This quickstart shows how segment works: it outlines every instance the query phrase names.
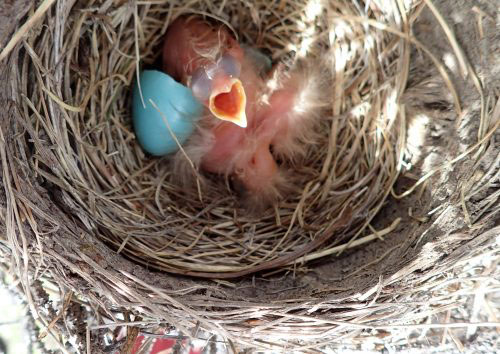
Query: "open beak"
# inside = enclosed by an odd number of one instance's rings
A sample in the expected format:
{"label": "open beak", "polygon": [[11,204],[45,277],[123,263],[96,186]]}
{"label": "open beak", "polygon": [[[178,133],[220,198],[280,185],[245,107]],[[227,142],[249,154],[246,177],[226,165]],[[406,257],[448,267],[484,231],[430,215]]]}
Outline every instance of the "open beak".
{"label": "open beak", "polygon": [[243,128],[247,128],[247,121],[245,112],[246,102],[246,93],[240,80],[235,78],[231,78],[223,85],[216,85],[213,89],[209,99],[209,109],[216,117],[222,120],[231,122]]}

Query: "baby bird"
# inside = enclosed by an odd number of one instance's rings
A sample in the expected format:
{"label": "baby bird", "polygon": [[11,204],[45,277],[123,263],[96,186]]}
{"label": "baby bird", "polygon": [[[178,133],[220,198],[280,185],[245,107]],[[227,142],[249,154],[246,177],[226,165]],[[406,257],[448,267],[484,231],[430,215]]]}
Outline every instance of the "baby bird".
{"label": "baby bird", "polygon": [[206,172],[230,176],[237,186],[244,191],[249,206],[254,209],[261,209],[276,201],[290,187],[285,173],[278,165],[275,159],[288,160],[304,155],[307,144],[314,143],[318,113],[323,108],[322,89],[317,75],[309,75],[304,68],[287,73],[282,65],[277,65],[270,71],[262,70],[262,58],[256,50],[249,48],[243,49],[224,25],[212,23],[195,16],[177,18],[170,26],[165,37],[163,52],[163,70],[168,74],[191,89],[194,95],[206,108],[206,113],[199,121],[196,131],[183,147],[184,153],[178,152],[175,157],[176,172],[181,180],[187,180],[186,175],[193,175],[184,152],[197,167]]}

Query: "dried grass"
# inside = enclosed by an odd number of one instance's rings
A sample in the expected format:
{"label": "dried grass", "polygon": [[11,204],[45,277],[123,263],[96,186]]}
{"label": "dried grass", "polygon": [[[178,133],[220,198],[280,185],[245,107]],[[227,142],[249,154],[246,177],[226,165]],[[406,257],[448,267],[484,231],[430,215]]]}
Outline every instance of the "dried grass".
{"label": "dried grass", "polygon": [[[390,195],[403,199],[431,177],[473,153],[477,161],[486,153],[489,142],[499,127],[499,100],[494,108],[486,99],[480,82],[448,27],[431,1],[282,1],[271,4],[265,1],[126,1],[81,2],[45,0],[38,6],[0,54],[0,60],[10,58],[10,73],[12,90],[20,119],[0,131],[0,143],[6,204],[2,215],[14,263],[33,314],[51,334],[82,281],[92,288],[81,301],[97,314],[98,324],[86,328],[85,339],[90,344],[91,332],[118,326],[142,326],[147,329],[166,321],[188,336],[196,336],[193,327],[211,331],[242,345],[276,348],[285,345],[309,350],[334,337],[344,340],[359,337],[361,332],[401,328],[445,328],[498,325],[497,321],[432,325],[425,323],[407,324],[455,308],[454,293],[431,296],[422,313],[409,300],[418,293],[432,292],[439,288],[431,280],[436,274],[423,275],[408,287],[390,285],[411,274],[422,263],[411,263],[363,294],[351,294],[346,301],[334,295],[338,290],[310,289],[308,297],[280,297],[270,302],[246,299],[242,294],[233,299],[241,284],[225,280],[269,269],[268,278],[280,271],[293,278],[298,269],[307,267],[306,262],[333,255],[391,235],[402,219],[386,220],[386,227],[376,231],[371,223]],[[291,68],[301,59],[325,68],[331,81],[331,109],[321,117],[323,136],[316,146],[311,146],[304,161],[292,165],[296,190],[266,215],[258,218],[247,215],[223,180],[215,180],[187,191],[174,184],[168,159],[147,157],[135,141],[130,119],[130,86],[142,65],[152,65],[158,57],[157,51],[169,22],[186,11],[224,20],[244,42],[272,53],[273,60],[285,60]],[[430,57],[448,88],[458,115],[462,113],[459,97],[444,66],[422,43],[412,36],[410,28],[426,5],[436,16],[459,61],[462,74],[470,76],[481,96],[481,119],[477,142],[449,161],[427,173],[405,192],[398,194],[392,189],[404,166],[407,116],[402,100],[409,76],[411,44]],[[485,189],[499,175],[493,164],[490,171],[462,189],[458,210],[453,203],[441,206],[453,215],[462,209],[470,226],[476,225],[477,231],[498,213],[498,197],[486,200],[472,218],[465,202]],[[101,258],[101,244],[92,244],[91,238],[98,238],[113,250],[145,268],[217,280],[212,281],[169,278],[174,285],[155,284],[126,268],[109,269],[119,263],[117,255],[110,255],[116,264]],[[49,319],[37,309],[31,274],[33,269],[38,280],[46,271],[66,295],[60,314]],[[46,237],[57,233],[74,235],[74,254],[60,253]],[[353,277],[399,251],[400,245],[394,245],[377,258],[345,276]],[[115,309],[133,308],[142,320],[117,319]],[[31,187],[23,194],[23,182],[33,186],[41,182],[51,193],[50,200],[42,196],[40,187]],[[64,206],[67,225],[61,224],[60,213],[50,214],[55,204]],[[277,289],[276,294],[292,292],[294,285]],[[499,228],[483,233],[483,241]],[[271,343],[268,339],[279,338],[279,343]],[[104,316],[113,323],[102,324]],[[315,298],[315,290],[324,294]]]}
{"label": "dried grass", "polygon": [[[50,70],[44,65],[55,53],[43,40],[23,44],[35,65],[27,60],[22,85],[27,90],[24,99],[25,111],[34,111],[42,122],[33,127],[35,135],[45,132],[58,147],[57,163],[63,169],[50,180],[59,188],[67,192],[84,223],[94,229],[101,228],[105,231],[96,234],[114,249],[138,263],[164,271],[211,278],[231,278],[295,262],[298,257],[318,258],[318,246],[337,249],[346,241],[345,249],[362,235],[388,195],[398,175],[405,128],[398,105],[400,95],[406,84],[409,61],[409,47],[405,41],[396,41],[386,32],[369,32],[366,25],[380,20],[392,28],[388,19],[396,18],[405,32],[396,31],[402,36],[409,37],[409,10],[396,8],[386,13],[380,11],[380,5],[373,3],[365,16],[353,4],[313,2],[282,2],[279,12],[266,10],[266,4],[243,5],[237,1],[224,1],[224,12],[216,11],[216,4],[193,2],[186,8],[182,4],[144,1],[132,6],[111,7],[109,1],[91,11],[85,6],[59,19],[70,31],[55,27],[53,35],[63,50],[58,54],[56,72],[48,75]],[[154,62],[169,20],[187,11],[208,14],[227,22],[244,41],[271,52],[276,61],[294,49],[297,54],[287,62],[292,68],[299,59],[307,60],[311,66],[324,67],[333,82],[331,110],[320,117],[324,134],[316,146],[311,147],[306,159],[290,166],[296,191],[262,217],[248,217],[246,210],[237,207],[235,194],[226,187],[223,180],[215,180],[201,190],[187,190],[174,184],[168,159],[149,158],[143,154],[133,136],[129,115],[129,87],[142,64]],[[44,112],[45,108],[62,110],[58,123]],[[27,73],[35,71],[36,80],[28,83]],[[241,12],[241,6],[248,6],[255,11]],[[34,161],[37,166],[47,165],[44,161]],[[40,169],[39,173],[47,179],[46,172]],[[106,12],[106,18],[97,14]]]}

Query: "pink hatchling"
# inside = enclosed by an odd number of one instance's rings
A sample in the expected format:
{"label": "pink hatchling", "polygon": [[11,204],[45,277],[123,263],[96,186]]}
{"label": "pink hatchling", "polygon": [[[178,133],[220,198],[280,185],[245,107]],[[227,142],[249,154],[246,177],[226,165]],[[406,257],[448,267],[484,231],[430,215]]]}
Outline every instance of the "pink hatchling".
{"label": "pink hatchling", "polygon": [[[252,207],[260,208],[274,202],[288,187],[286,175],[275,160],[290,160],[304,154],[307,143],[314,143],[319,111],[325,101],[321,97],[324,93],[320,86],[317,72],[303,66],[287,73],[279,63],[270,71],[263,71],[256,49],[243,49],[226,26],[195,16],[184,16],[176,19],[168,28],[163,47],[163,71],[190,88],[195,96],[206,108],[206,113],[198,123],[198,127],[183,148],[190,160],[205,172],[231,176],[236,186],[242,187]],[[178,152],[176,156],[176,172],[181,180],[187,180],[186,174],[193,174],[184,153]]]}

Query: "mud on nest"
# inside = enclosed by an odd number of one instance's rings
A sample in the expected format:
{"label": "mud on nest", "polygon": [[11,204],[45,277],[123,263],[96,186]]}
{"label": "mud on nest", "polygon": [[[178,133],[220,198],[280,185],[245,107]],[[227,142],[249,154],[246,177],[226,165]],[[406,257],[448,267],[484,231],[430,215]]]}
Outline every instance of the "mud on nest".
{"label": "mud on nest", "polygon": [[[30,223],[39,244],[48,244],[51,261],[67,267],[114,300],[120,298],[118,287],[133,295],[128,301],[146,304],[148,317],[165,319],[183,328],[189,327],[191,319],[183,319],[186,313],[198,320],[207,314],[172,298],[177,285],[182,297],[198,289],[220,291],[200,281],[199,285],[183,279],[158,283],[162,288],[153,288],[135,275],[121,270],[105,279],[113,284],[95,284],[86,266],[103,275],[113,262],[122,262],[118,254],[146,267],[173,273],[220,279],[246,275],[263,270],[297,270],[307,261],[333,255],[381,236],[394,229],[400,219],[385,220],[385,230],[376,232],[370,224],[390,193],[408,158],[406,147],[406,110],[401,104],[410,69],[410,53],[412,45],[428,56],[448,89],[450,106],[461,112],[458,96],[443,65],[410,34],[411,27],[428,1],[338,1],[281,1],[270,4],[266,1],[191,1],[188,6],[181,1],[127,1],[84,2],[69,1],[45,1],[29,18],[44,18],[41,26],[28,25],[29,35],[17,46],[8,48],[16,79],[11,83],[21,119],[13,125],[16,133],[9,160],[21,162],[18,167],[36,187],[33,197],[26,208],[16,215],[20,221]],[[168,158],[153,158],[144,154],[134,138],[130,114],[130,86],[142,65],[154,64],[167,26],[175,17],[184,13],[194,13],[219,19],[235,30],[242,42],[254,45],[270,54],[275,62],[285,60],[291,66],[304,60],[325,68],[331,82],[329,108],[322,116],[322,139],[310,148],[305,160],[288,166],[297,175],[297,189],[261,218],[248,217],[236,202],[237,197],[223,179],[211,179],[199,189],[180,189],[172,180]],[[37,234],[57,231],[58,227],[85,240],[84,244],[69,247],[82,253],[71,256]],[[149,303],[145,293],[158,295],[177,308],[169,313]],[[465,152],[469,153],[491,138],[491,125],[483,124],[479,142]],[[68,226],[52,219],[46,212],[58,206],[65,215]],[[89,255],[102,255],[103,245],[86,241],[98,239],[116,252],[105,259]],[[60,282],[73,290],[80,283],[63,275]],[[454,47],[462,70],[471,70],[459,49]],[[218,325],[212,328],[227,334],[235,329]],[[37,226],[33,214],[43,219],[46,224]],[[320,326],[311,330],[311,337],[318,338]],[[7,185],[20,188],[15,177]],[[13,37],[25,35],[22,26]],[[487,114],[482,106],[482,123]],[[249,312],[245,316],[250,319],[257,315]]]}

